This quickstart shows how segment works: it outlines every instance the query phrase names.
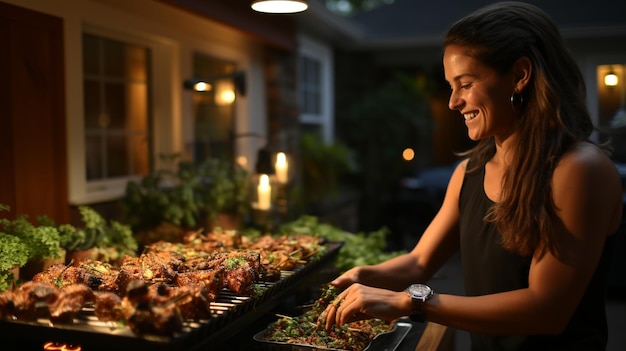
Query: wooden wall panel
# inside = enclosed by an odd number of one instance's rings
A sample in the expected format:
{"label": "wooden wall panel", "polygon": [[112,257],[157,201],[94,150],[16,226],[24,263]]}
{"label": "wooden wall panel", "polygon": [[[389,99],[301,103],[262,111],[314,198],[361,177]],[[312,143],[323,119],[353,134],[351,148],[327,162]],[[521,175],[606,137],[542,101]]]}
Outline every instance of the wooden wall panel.
{"label": "wooden wall panel", "polygon": [[0,89],[1,101],[0,114],[0,136],[2,143],[0,154],[0,203],[11,206],[13,214],[26,214],[33,218],[39,215],[46,215],[60,223],[69,223],[70,211],[67,195],[67,163],[64,88],[63,24],[61,19],[10,5],[0,3]]}

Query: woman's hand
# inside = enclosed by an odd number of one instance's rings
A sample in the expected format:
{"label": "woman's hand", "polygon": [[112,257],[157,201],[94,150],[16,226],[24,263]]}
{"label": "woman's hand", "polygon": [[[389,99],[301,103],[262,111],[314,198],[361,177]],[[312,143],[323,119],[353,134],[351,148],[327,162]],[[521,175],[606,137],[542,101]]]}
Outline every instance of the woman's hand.
{"label": "woman's hand", "polygon": [[409,313],[411,304],[411,300],[407,293],[403,291],[400,292],[370,287],[357,283],[351,285],[345,290],[338,295],[334,302],[329,305],[320,317],[320,321],[324,324],[327,330],[331,328],[333,324],[340,325],[364,319],[377,318],[388,321],[392,321]]}
{"label": "woman's hand", "polygon": [[344,289],[355,283],[359,282],[359,273],[360,267],[353,267],[329,283],[334,286],[340,289]]}

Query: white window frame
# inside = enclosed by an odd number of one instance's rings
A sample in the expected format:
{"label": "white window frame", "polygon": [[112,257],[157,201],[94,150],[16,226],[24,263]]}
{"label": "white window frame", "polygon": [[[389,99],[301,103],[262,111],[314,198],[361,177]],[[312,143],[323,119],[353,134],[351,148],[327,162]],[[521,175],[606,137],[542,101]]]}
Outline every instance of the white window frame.
{"label": "white window frame", "polygon": [[80,89],[71,96],[75,101],[75,113],[70,113],[68,129],[69,167],[69,202],[74,205],[90,204],[115,200],[124,196],[127,182],[139,180],[137,176],[113,178],[104,180],[86,181],[84,119],[84,95],[82,89],[83,80],[82,59],[82,37],[84,33],[92,34],[102,37],[142,46],[149,48],[151,55],[151,64],[149,68],[151,76],[150,96],[152,128],[150,132],[152,147],[153,168],[163,168],[158,163],[158,155],[162,153],[171,153],[174,149],[172,140],[175,132],[171,111],[172,91],[172,76],[161,72],[171,72],[174,53],[173,47],[166,42],[131,32],[124,32],[84,23],[81,30],[78,34],[80,42],[76,60],[81,63],[70,69],[79,71],[73,73],[80,77]]}
{"label": "white window frame", "polygon": [[300,123],[319,125],[324,142],[331,143],[334,141],[334,88],[333,84],[334,58],[332,48],[329,46],[304,35],[300,35],[298,41],[299,41],[298,56],[306,56],[316,60],[320,63],[320,80],[321,94],[320,98],[321,102],[320,110],[320,114],[300,113]]}

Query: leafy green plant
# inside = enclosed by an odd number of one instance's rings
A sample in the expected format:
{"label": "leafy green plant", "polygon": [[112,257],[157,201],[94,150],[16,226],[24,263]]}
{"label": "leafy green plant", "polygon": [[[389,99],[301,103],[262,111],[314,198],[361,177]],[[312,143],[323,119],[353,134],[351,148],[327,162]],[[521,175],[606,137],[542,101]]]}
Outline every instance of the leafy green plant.
{"label": "leafy green plant", "polygon": [[245,216],[249,210],[249,173],[244,167],[238,164],[219,159],[209,159],[196,166],[197,171],[200,181],[201,206],[208,216],[213,218],[219,213],[225,213]]}
{"label": "leafy green plant", "polygon": [[176,171],[161,170],[144,177],[140,182],[128,182],[125,195],[122,201],[122,207],[126,215],[126,219],[133,229],[141,231],[153,229],[165,222],[184,227],[194,227],[204,215],[209,216],[213,220],[218,213],[236,214],[244,217],[249,209],[249,194],[248,173],[246,169],[239,165],[220,159],[210,159],[198,164],[186,162],[178,162]]}
{"label": "leafy green plant", "polygon": [[[66,251],[71,252],[95,249],[94,255],[103,261],[108,262],[114,261],[126,255],[136,256],[138,245],[130,226],[113,220],[107,222],[105,218],[95,210],[87,206],[79,206],[78,209],[81,215],[83,227],[76,227],[70,224],[62,224],[57,226],[61,239],[61,245]],[[53,222],[45,218],[40,220],[46,222],[51,226],[56,226]]]}
{"label": "leafy green plant", "polygon": [[28,247],[29,260],[33,260],[51,258],[58,258],[62,257],[63,251],[61,245],[61,240],[58,229],[45,223],[38,225],[31,223],[26,215],[18,215],[15,219],[11,220],[4,218],[0,219],[0,232],[17,237]]}
{"label": "leafy green plant", "polygon": [[300,139],[302,174],[302,196],[305,204],[309,204],[336,196],[341,188],[344,177],[356,171],[356,166],[351,157],[350,151],[344,144],[337,142],[326,144],[318,133],[303,133]]}
{"label": "leafy green plant", "polygon": [[7,290],[16,279],[11,271],[14,267],[21,267],[25,265],[29,258],[29,253],[28,246],[18,237],[0,232],[0,246],[1,250],[0,261],[0,291]]}
{"label": "leafy green plant", "polygon": [[[27,216],[23,215],[19,215],[14,219],[0,218],[0,291],[7,289],[15,280],[15,276],[9,271],[15,267],[23,267],[30,261],[42,260],[50,258],[58,258],[62,257],[63,251],[60,236],[58,230],[54,227],[45,222],[40,225],[36,225],[28,221]],[[0,205],[0,211],[8,211],[9,207],[5,205]]]}
{"label": "leafy green plant", "polygon": [[166,170],[160,170],[143,177],[140,182],[128,182],[125,195],[121,202],[121,206],[126,216],[126,221],[134,230],[144,230],[156,227],[163,222],[168,222],[178,226],[192,227],[197,224],[200,212],[199,199],[194,195],[200,186],[199,179],[196,172],[193,168],[179,165],[177,172]]}
{"label": "leafy green plant", "polygon": [[405,252],[406,251],[386,251],[386,238],[390,232],[386,227],[375,231],[355,233],[347,232],[331,225],[319,222],[317,217],[313,216],[305,215],[291,222],[283,224],[280,229],[283,232],[297,233],[318,236],[334,242],[344,242],[334,263],[335,267],[342,272],[356,266],[375,264],[382,262]]}

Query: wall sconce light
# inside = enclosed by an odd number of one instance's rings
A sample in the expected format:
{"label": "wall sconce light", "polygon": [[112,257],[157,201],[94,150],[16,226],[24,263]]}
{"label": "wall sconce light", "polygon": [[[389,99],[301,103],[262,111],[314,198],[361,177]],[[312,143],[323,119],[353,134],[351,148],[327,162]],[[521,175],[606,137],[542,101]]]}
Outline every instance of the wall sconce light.
{"label": "wall sconce light", "polygon": [[245,72],[241,71],[238,71],[231,74],[221,76],[217,76],[202,78],[194,78],[188,79],[183,82],[183,87],[188,90],[193,90],[199,92],[205,92],[210,91],[214,89],[214,85],[223,80],[232,79],[235,90],[239,95],[244,96],[246,95],[246,79]]}
{"label": "wall sconce light", "polygon": [[272,162],[272,155],[271,151],[267,148],[263,148],[258,150],[256,167],[256,173],[260,174],[264,174],[273,175],[276,173],[274,166]]}
{"label": "wall sconce light", "polygon": [[307,1],[303,0],[254,0],[251,6],[253,10],[260,12],[269,13],[295,13],[305,11],[308,7]]}
{"label": "wall sconce light", "polygon": [[604,82],[606,86],[617,86],[619,82],[619,79],[616,73],[612,71],[610,71],[610,72],[606,74],[604,78]]}

